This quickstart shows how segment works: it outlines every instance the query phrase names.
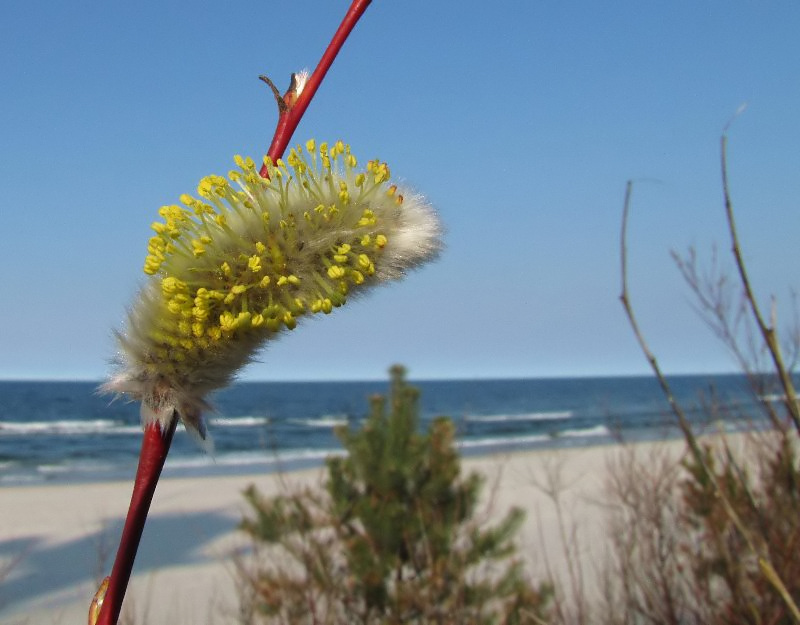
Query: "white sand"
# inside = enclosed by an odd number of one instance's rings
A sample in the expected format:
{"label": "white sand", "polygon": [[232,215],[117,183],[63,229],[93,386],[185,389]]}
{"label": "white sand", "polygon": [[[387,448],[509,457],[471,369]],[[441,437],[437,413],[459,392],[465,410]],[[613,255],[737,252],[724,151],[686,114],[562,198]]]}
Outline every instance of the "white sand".
{"label": "white sand", "polygon": [[[280,491],[282,481],[292,484],[321,482],[321,469],[288,474],[161,480],[155,495],[126,598],[126,609],[133,612],[135,623],[234,623],[237,606],[231,555],[247,546],[246,538],[234,529],[246,508],[241,492],[253,482],[267,495]],[[108,574],[127,508],[132,484],[126,482],[58,486],[10,487],[0,488],[0,570],[15,557],[20,558],[0,586],[0,625],[85,623],[88,605],[96,589],[96,578]],[[563,548],[555,506],[539,486],[556,473],[561,484],[562,509],[581,527],[582,559],[588,563],[602,555],[603,497],[609,458],[620,450],[613,445],[577,449],[513,453],[463,461],[464,470],[481,472],[487,479],[484,491],[488,518],[500,518],[512,506],[522,507],[529,513],[518,542],[533,575],[542,573],[546,556],[558,575],[563,575]],[[684,447],[682,442],[660,443],[677,459]],[[645,453],[653,444],[638,445]]]}

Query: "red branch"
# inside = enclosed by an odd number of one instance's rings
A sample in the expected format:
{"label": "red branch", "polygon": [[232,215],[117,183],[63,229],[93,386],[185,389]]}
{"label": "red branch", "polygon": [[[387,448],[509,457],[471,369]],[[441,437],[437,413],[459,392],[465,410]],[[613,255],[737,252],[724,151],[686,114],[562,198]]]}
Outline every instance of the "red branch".
{"label": "red branch", "polygon": [[[166,432],[162,432],[158,424],[151,424],[145,429],[131,501],[105,596],[102,596],[102,587],[95,599],[103,602],[96,625],[116,625],[118,619],[149,509],[172,439],[178,420],[176,412]],[[267,154],[274,162],[282,156],[294,132],[316,91],[355,25],[372,0],[354,0],[313,73],[308,79],[300,95],[295,98],[291,91],[284,96],[285,106],[281,107],[276,130]],[[266,166],[259,172],[266,177]]]}
{"label": "red branch", "polygon": [[97,625],[116,625],[136,554],[152,499],[179,419],[175,412],[168,428],[163,433],[158,423],[154,423],[147,426],[144,433],[137,472],[130,504],[122,534]]}
{"label": "red branch", "polygon": [[[282,156],[310,102],[326,74],[355,25],[372,0],[354,0],[314,71],[308,79],[301,93],[293,103],[287,102],[287,107],[280,112],[276,130],[267,154],[270,159],[274,162]],[[259,174],[267,178],[267,166],[262,166]]]}

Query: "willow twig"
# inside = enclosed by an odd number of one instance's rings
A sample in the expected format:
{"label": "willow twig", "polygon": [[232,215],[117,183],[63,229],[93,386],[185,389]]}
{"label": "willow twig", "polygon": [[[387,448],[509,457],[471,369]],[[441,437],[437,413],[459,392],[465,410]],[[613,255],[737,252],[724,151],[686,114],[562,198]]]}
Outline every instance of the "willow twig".
{"label": "willow twig", "polygon": [[[282,99],[287,105],[285,109],[279,105],[280,112],[276,130],[266,155],[274,162],[282,156],[291,139],[294,132],[323,79],[355,25],[370,4],[372,0],[353,0],[351,5],[314,71],[308,78],[300,94],[295,97],[293,92],[294,82]],[[267,168],[265,164],[260,171],[261,176],[267,177]]]}
{"label": "willow twig", "polygon": [[[179,417],[176,412],[164,432],[157,422],[147,426],[144,433],[134,488],[119,547],[110,577],[106,578],[92,601],[89,617],[89,625],[116,625],[149,509],[171,442]],[[282,98],[270,79],[260,77],[273,91],[279,103],[279,115],[276,129],[267,154],[273,162],[282,156],[295,130],[324,77],[356,23],[369,5],[372,0],[354,0],[314,72],[300,91],[293,74],[291,87]],[[267,169],[265,165],[260,172],[265,177]]]}

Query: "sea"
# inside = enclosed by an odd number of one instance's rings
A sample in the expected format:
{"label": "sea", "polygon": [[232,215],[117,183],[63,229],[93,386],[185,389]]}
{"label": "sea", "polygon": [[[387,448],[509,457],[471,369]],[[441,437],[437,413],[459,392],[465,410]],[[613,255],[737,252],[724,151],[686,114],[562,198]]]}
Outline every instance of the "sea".
{"label": "sea", "polygon": [[[676,423],[657,381],[652,377],[518,379],[432,380],[410,381],[420,392],[420,427],[424,430],[435,417],[448,416],[456,425],[458,446],[463,456],[523,450],[554,449],[630,441],[653,440],[679,436]],[[209,453],[179,426],[164,471],[164,476],[203,476],[285,471],[319,466],[331,455],[344,453],[336,433],[341,426],[359,428],[367,416],[370,396],[387,393],[389,383],[377,381],[347,382],[241,382],[215,395],[208,425],[215,449]],[[0,486],[87,482],[129,479],[135,474],[142,435],[138,404],[97,394],[98,382],[37,381],[0,381]],[[757,405],[760,400],[780,399],[755,395],[744,377],[735,375],[669,377],[673,392],[698,431],[719,430],[734,431],[765,426]]]}

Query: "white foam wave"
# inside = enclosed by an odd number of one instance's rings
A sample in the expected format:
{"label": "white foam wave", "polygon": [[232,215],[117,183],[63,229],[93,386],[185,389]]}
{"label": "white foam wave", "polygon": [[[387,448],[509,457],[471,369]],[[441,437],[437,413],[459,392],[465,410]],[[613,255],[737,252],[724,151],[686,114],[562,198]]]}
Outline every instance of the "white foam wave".
{"label": "white foam wave", "polygon": [[36,470],[41,473],[48,474],[54,474],[65,473],[71,470],[69,466],[56,464],[52,464],[50,465],[40,465],[36,467]]}
{"label": "white foam wave", "polygon": [[62,463],[40,464],[35,469],[38,474],[45,475],[84,474],[94,474],[98,476],[102,476],[115,469],[115,465],[107,462],[87,460],[69,460]]}
{"label": "white foam wave", "polygon": [[[118,421],[101,419],[95,420],[68,420],[23,422],[19,421],[0,421],[0,435],[27,435],[44,434],[67,435],[81,435],[97,433],[119,435],[141,434],[143,428],[139,425],[127,425]],[[269,424],[269,418],[265,417],[245,416],[247,417],[222,418],[215,418],[211,420],[212,427],[254,427]]]}
{"label": "white foam wave", "polygon": [[269,424],[270,420],[268,417],[245,416],[243,417],[219,417],[210,419],[210,425],[213,427],[252,427],[261,426]]}
{"label": "white foam wave", "polygon": [[99,419],[101,420],[67,420],[22,422],[6,421],[0,422],[0,435],[52,434],[70,435],[74,434],[107,433],[127,434],[134,432],[141,432],[141,428],[137,426],[126,426],[116,421]]}
{"label": "white foam wave", "polygon": [[604,424],[582,429],[574,429],[558,432],[558,436],[565,437],[587,437],[608,436],[612,435],[610,431]]}
{"label": "white foam wave", "polygon": [[587,428],[566,430],[557,433],[553,435],[549,434],[539,434],[523,436],[516,436],[485,438],[457,441],[456,446],[460,448],[469,449],[488,447],[516,445],[525,445],[546,442],[551,442],[560,437],[575,437],[579,438],[588,437],[601,437],[610,435],[609,429],[603,425],[600,425]]}
{"label": "white foam wave", "polygon": [[289,419],[288,422],[298,425],[315,428],[331,428],[349,424],[347,418],[343,416],[333,415],[326,415],[320,418],[298,419]]}
{"label": "white foam wave", "polygon": [[541,434],[536,435],[509,437],[484,438],[475,440],[464,440],[455,442],[458,448],[475,448],[500,446],[539,443],[553,439],[549,435]]}
{"label": "white foam wave", "polygon": [[140,425],[134,425],[130,426],[120,426],[107,433],[120,434],[132,434],[141,435],[143,432],[143,427]]}
{"label": "white foam wave", "polygon": [[258,451],[254,452],[235,452],[216,456],[202,455],[187,457],[172,457],[167,460],[166,466],[173,469],[192,468],[211,468],[224,466],[231,467],[251,465],[268,465],[298,461],[306,461],[323,460],[328,457],[338,455],[343,455],[343,451],[335,449],[300,449],[275,452]]}
{"label": "white foam wave", "polygon": [[517,414],[500,414],[480,416],[467,416],[466,420],[471,422],[488,423],[516,422],[533,421],[560,420],[571,418],[573,415],[572,411],[546,411],[544,412],[537,412]]}

